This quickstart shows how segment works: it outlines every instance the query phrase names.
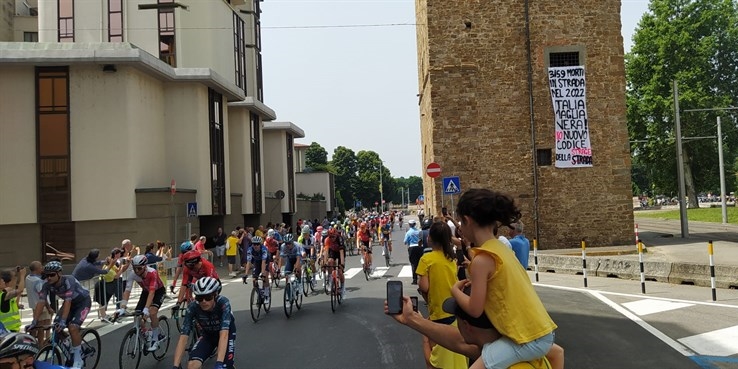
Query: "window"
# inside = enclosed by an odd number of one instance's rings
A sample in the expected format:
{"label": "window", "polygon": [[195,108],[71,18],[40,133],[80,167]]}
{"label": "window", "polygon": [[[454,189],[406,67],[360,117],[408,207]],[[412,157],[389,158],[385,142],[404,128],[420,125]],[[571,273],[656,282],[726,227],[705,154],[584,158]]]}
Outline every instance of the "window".
{"label": "window", "polygon": [[247,89],[246,84],[246,58],[245,27],[245,21],[235,12],[233,13],[234,43],[234,60],[236,85],[242,89],[245,94]]}
{"label": "window", "polygon": [[260,4],[261,0],[254,0],[254,36],[256,52],[256,98],[260,101],[264,102],[263,91],[263,78],[262,67],[261,44],[260,15]]}
{"label": "window", "polygon": [[37,67],[36,72],[36,103],[37,171],[38,217],[39,223],[63,222],[71,220],[70,161],[69,92],[69,72],[67,67]]}
{"label": "window", "polygon": [[251,112],[251,151],[252,169],[253,175],[252,179],[254,208],[254,213],[257,214],[262,212],[262,204],[261,197],[262,191],[260,179],[261,169],[260,129],[261,120],[259,115]]}
{"label": "window", "polygon": [[[174,8],[169,9],[158,9],[159,49],[159,59],[176,68],[176,51],[175,47],[176,43],[175,34],[175,19]],[[158,0],[158,4],[167,3],[173,3],[175,0]]]}
{"label": "window", "polygon": [[550,149],[538,149],[536,150],[537,156],[537,165],[540,166],[548,166],[552,165],[552,150]]}
{"label": "window", "polygon": [[562,67],[577,66],[581,65],[579,59],[580,52],[575,51],[573,52],[555,52],[549,53],[549,67]]}
{"label": "window", "polygon": [[122,0],[108,0],[108,42],[123,42],[123,15]]}
{"label": "window", "polygon": [[224,154],[224,146],[222,94],[208,88],[209,123],[210,137],[211,175],[212,215],[225,215],[226,211],[225,207],[226,201],[225,173]]}
{"label": "window", "polygon": [[58,42],[74,42],[74,0],[57,0],[58,18]]}
{"label": "window", "polygon": [[38,42],[38,32],[23,32],[24,38],[24,42]]}

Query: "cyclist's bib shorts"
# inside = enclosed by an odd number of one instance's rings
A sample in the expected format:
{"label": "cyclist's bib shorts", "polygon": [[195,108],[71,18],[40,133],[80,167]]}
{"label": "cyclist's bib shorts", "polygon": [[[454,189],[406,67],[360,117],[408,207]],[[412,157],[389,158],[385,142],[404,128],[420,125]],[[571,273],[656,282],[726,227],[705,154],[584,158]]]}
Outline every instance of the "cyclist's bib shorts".
{"label": "cyclist's bib shorts", "polygon": [[[203,363],[211,356],[215,355],[218,347],[219,337],[219,333],[205,333],[198,339],[190,351],[189,356],[189,360],[196,360]],[[229,335],[225,357],[223,361],[226,368],[233,368],[234,363],[235,345],[236,333],[234,329],[229,330]]]}

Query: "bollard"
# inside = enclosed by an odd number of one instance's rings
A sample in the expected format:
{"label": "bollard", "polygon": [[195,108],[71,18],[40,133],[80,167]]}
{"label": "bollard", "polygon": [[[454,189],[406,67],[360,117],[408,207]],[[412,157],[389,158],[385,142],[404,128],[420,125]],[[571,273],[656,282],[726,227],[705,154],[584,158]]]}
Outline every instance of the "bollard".
{"label": "bollard", "polygon": [[709,239],[708,244],[709,263],[710,269],[710,276],[712,295],[712,301],[716,301],[716,286],[715,269],[713,253],[713,241]]}
{"label": "bollard", "polygon": [[641,290],[642,294],[646,294],[645,283],[645,275],[644,271],[643,254],[642,249],[643,251],[643,245],[641,241],[642,240],[637,240],[638,253],[639,255],[640,272]]}
{"label": "bollard", "polygon": [[539,280],[538,262],[537,253],[537,240],[535,237],[533,240],[533,245],[534,265],[535,279],[537,283]]}
{"label": "bollard", "polygon": [[583,238],[581,242],[582,252],[582,263],[583,267],[584,285],[585,289],[588,286],[587,281],[586,252],[586,243],[584,239]]}
{"label": "bollard", "polygon": [[639,253],[640,251],[640,247],[641,249],[642,245],[640,245],[639,232],[639,228],[637,222],[635,225],[635,237],[636,245],[639,249]]}

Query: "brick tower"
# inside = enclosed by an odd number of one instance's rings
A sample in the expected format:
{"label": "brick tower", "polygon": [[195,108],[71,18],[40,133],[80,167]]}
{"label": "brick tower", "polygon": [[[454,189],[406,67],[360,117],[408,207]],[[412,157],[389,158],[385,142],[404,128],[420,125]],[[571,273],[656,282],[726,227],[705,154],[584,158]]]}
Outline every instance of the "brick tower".
{"label": "brick tower", "polygon": [[[479,186],[512,194],[522,211],[526,237],[538,238],[541,249],[577,247],[584,237],[592,247],[633,243],[633,218],[630,157],[626,119],[624,56],[620,17],[620,1],[571,0],[565,3],[552,0],[533,1],[471,0],[416,0],[420,120],[423,166],[435,161],[442,167],[442,176],[459,176],[462,190]],[[434,181],[424,176],[424,192],[429,214],[439,214],[442,202],[450,208],[451,198],[443,194],[440,177]]]}

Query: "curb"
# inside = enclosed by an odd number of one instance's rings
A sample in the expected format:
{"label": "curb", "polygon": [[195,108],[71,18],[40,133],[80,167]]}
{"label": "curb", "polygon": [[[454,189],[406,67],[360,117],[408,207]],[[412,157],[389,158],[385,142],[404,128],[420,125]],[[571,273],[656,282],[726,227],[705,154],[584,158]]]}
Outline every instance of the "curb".
{"label": "curb", "polygon": [[[675,262],[643,261],[645,281],[650,281],[683,285],[692,285],[706,287],[711,287],[710,266],[706,264]],[[636,260],[602,257],[589,257],[587,261],[587,274],[602,277],[636,280],[640,280],[640,263]],[[547,255],[538,254],[538,265],[539,273],[557,273],[583,275],[581,256]],[[715,272],[716,288],[733,289],[738,289],[738,266],[715,265]],[[533,258],[531,256],[528,270],[534,270]]]}

